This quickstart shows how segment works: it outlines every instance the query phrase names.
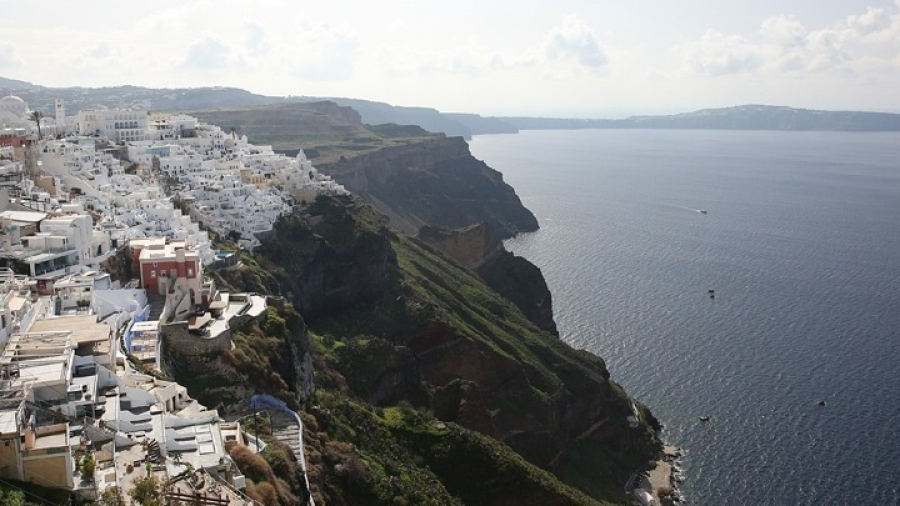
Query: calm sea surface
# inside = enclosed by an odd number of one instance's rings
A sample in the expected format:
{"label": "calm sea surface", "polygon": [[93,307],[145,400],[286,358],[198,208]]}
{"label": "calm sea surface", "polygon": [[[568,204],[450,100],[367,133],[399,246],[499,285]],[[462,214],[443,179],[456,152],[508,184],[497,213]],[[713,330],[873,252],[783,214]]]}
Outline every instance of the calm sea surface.
{"label": "calm sea surface", "polygon": [[[604,356],[613,378],[652,409],[665,425],[664,439],[683,448],[686,503],[694,505],[761,504],[785,505],[900,504],[900,133],[881,133],[587,130],[583,131],[533,131],[512,135],[477,136],[470,144],[473,154],[501,172],[540,221],[541,230],[509,241],[507,247],[541,267],[553,294],[556,319],[564,341]],[[698,421],[701,414],[713,417],[709,424]]]}

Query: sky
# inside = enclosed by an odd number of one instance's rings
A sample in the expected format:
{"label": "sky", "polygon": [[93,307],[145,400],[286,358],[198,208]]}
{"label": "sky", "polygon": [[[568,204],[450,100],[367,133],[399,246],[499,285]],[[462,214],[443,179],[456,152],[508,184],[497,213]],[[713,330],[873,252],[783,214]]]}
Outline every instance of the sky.
{"label": "sky", "polygon": [[745,104],[783,105],[813,109],[900,112],[900,0],[679,0],[565,0],[349,1],[255,0],[241,3],[206,0],[93,0],[89,2],[0,0],[0,76],[52,87],[136,85],[159,88],[229,86],[267,95],[356,97],[399,105],[433,107],[444,112],[470,112],[479,114],[609,118],[640,114],[664,114]]}

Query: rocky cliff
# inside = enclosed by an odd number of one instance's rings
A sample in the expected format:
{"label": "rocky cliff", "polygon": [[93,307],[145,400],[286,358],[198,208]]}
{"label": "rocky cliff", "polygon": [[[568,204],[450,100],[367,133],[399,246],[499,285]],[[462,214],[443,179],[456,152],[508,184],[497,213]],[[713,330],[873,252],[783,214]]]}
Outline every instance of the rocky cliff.
{"label": "rocky cliff", "polygon": [[[381,438],[366,439],[357,428],[349,432],[342,423],[331,424],[339,408],[352,426],[374,418],[383,419],[373,431],[394,419],[386,415],[370,414],[356,403],[383,409],[405,403],[434,417],[436,424],[456,424],[504,443],[531,463],[554,474],[563,488],[571,486],[597,499],[620,500],[622,487],[630,472],[641,466],[658,450],[657,423],[645,408],[631,400],[610,378],[601,358],[574,349],[536,328],[516,306],[485,285],[477,276],[419,241],[390,231],[377,213],[354,198],[320,198],[306,215],[294,215],[281,220],[256,254],[262,276],[247,276],[232,271],[227,281],[234,284],[253,279],[277,291],[301,308],[320,350],[323,369],[316,372],[322,384],[338,385],[356,402],[337,402],[323,392],[319,395],[334,407],[315,416],[331,429],[321,436],[323,453],[330,437],[352,440],[373,458],[384,451]],[[446,460],[428,467],[444,489],[459,497],[460,470],[436,472]],[[411,452],[426,436],[406,429],[391,428],[391,440]],[[589,504],[558,491],[551,482],[527,482],[556,497],[547,504]],[[451,442],[444,435],[432,441],[453,455],[462,441]],[[627,421],[632,415],[638,418],[635,427]]]}
{"label": "rocky cliff", "polygon": [[[232,350],[189,354],[174,346],[163,347],[162,361],[165,370],[188,389],[191,395],[207,406],[217,407],[224,412],[242,412],[248,408],[250,396],[255,393],[266,392],[276,396],[296,407],[313,395],[315,384],[313,376],[313,357],[309,332],[303,319],[290,304],[279,298],[269,298],[269,308],[264,320],[232,331]],[[219,275],[213,274],[225,289],[249,286],[262,293],[267,293],[264,286],[239,277],[236,286],[231,286]]]}
{"label": "rocky cliff", "polygon": [[427,226],[421,228],[417,238],[431,246],[478,274],[488,286],[515,304],[526,317],[539,328],[558,336],[558,332],[553,316],[552,297],[540,269],[526,259],[515,255],[505,249],[502,242],[488,225],[483,223],[456,230],[450,230]]}
{"label": "rocky cliff", "polygon": [[321,171],[328,174],[390,218],[390,228],[414,236],[423,225],[430,225],[453,229],[486,221],[500,238],[507,238],[521,232],[538,230],[538,223],[533,214],[524,207],[512,188],[503,181],[502,174],[472,156],[465,141],[461,137],[432,139],[407,145],[388,147],[371,153],[318,166]]}

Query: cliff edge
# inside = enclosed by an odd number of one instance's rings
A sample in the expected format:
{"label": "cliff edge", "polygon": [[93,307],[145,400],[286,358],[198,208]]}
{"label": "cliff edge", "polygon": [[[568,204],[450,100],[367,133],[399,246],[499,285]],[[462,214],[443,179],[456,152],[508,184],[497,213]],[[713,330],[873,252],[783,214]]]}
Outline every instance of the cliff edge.
{"label": "cliff edge", "polygon": [[491,288],[515,304],[524,315],[540,329],[549,332],[558,337],[558,330],[553,317],[552,296],[540,269],[525,258],[517,256],[505,249],[502,242],[487,224],[482,223],[456,230],[450,230],[427,226],[421,228],[417,238],[475,272]]}
{"label": "cliff edge", "polygon": [[512,187],[504,182],[502,174],[472,156],[465,140],[459,137],[430,139],[405,145],[386,147],[377,151],[327,164],[317,164],[317,168],[330,176],[390,218],[390,227],[408,235],[414,235],[425,225],[454,229],[482,222],[487,222],[502,240],[518,233],[538,230],[538,223],[533,214],[524,207]]}
{"label": "cliff edge", "polygon": [[[257,279],[300,307],[320,354],[316,382],[328,391],[345,392],[347,400],[337,401],[324,392],[317,392],[317,404],[334,406],[316,416],[320,426],[331,427],[320,439],[324,452],[330,439],[352,440],[363,456],[381,453],[382,438],[366,439],[355,425],[373,423],[372,432],[389,426],[390,440],[409,451],[431,453],[443,448],[429,469],[450,496],[461,497],[472,492],[465,488],[464,469],[444,468],[470,437],[455,441],[411,429],[387,410],[412,408],[402,419],[434,418],[428,427],[461,427],[502,443],[526,460],[512,467],[533,465],[556,478],[524,478],[521,484],[554,496],[546,504],[591,504],[593,500],[621,501],[622,488],[630,473],[651,459],[659,449],[658,424],[647,409],[627,396],[611,379],[601,358],[576,350],[539,329],[513,304],[486,285],[478,276],[418,240],[391,232],[377,213],[354,197],[319,198],[306,215],[297,214],[281,219],[255,255],[263,274],[257,278],[230,271],[228,283]],[[517,483],[508,481],[485,488],[479,494],[504,490],[516,496]],[[347,419],[346,424],[334,421],[337,410]],[[580,492],[560,492],[571,487]],[[499,499],[491,504],[510,504]]]}

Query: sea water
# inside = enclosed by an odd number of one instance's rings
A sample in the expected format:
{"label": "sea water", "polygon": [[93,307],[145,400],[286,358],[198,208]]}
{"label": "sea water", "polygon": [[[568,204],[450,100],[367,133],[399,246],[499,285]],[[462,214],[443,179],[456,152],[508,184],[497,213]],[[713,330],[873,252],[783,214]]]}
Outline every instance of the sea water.
{"label": "sea water", "polygon": [[528,131],[513,135],[477,136],[471,143],[472,153],[500,172],[539,220],[541,230],[507,241],[507,248],[540,266],[550,287],[562,340],[604,357],[614,380],[647,405],[664,424],[664,439],[683,448],[684,492],[688,505],[754,504],[793,505],[856,504],[900,504],[900,152],[900,133],[729,131],[587,130],[581,131]]}

